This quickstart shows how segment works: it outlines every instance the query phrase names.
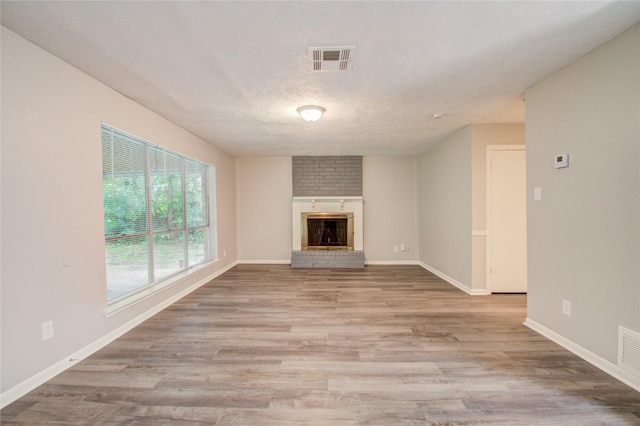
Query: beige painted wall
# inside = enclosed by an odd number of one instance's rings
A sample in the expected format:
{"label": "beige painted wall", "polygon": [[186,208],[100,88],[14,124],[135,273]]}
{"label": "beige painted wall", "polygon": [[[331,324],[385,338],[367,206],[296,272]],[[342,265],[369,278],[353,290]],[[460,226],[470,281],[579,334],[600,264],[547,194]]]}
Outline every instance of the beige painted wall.
{"label": "beige painted wall", "polygon": [[[414,157],[364,157],[363,162],[364,234],[364,250],[367,262],[414,262],[419,259],[419,252],[417,243],[416,220],[415,163]],[[406,245],[406,251],[402,252],[400,245]],[[394,246],[398,246],[398,252],[393,251]]]}
{"label": "beige painted wall", "polygon": [[419,159],[418,166],[419,229],[420,241],[420,260],[429,267],[436,270],[455,281],[469,291],[472,284],[472,209],[471,176],[472,166],[472,126],[467,126],[429,148]]}
{"label": "beige painted wall", "polygon": [[[617,333],[619,324],[640,333],[640,26],[633,29],[625,33],[539,83],[526,92],[527,105],[526,114],[528,213],[528,318],[612,364],[617,362]],[[557,170],[553,166],[553,158],[560,153],[570,153],[570,168]],[[562,299],[572,302],[572,316],[562,315]],[[534,187],[542,187],[542,200],[533,202],[532,196]]]}
{"label": "beige painted wall", "polygon": [[[238,257],[241,262],[259,262],[266,261],[289,262],[291,258],[292,243],[291,204],[292,195],[291,170],[291,158],[241,158],[237,159],[238,217]],[[418,255],[415,225],[416,221],[414,162],[413,157],[364,157],[363,161],[364,235],[364,249],[367,262],[391,262],[416,261]],[[392,246],[404,244],[409,248],[406,252],[392,252]]]}
{"label": "beige painted wall", "polygon": [[241,261],[254,262],[289,262],[291,258],[292,244],[292,227],[291,222],[292,200],[292,158],[241,158],[237,160],[238,224],[238,257]]}
{"label": "beige painted wall", "polygon": [[[234,161],[230,156],[132,101],[2,27],[1,42],[2,123],[1,206],[2,247],[1,291],[1,389],[3,393],[99,339],[131,320],[235,261],[235,204]],[[103,226],[100,125],[101,121],[215,166],[217,187],[218,248],[227,250],[227,257],[160,293],[109,317],[105,317],[106,299],[106,280]],[[51,320],[54,324],[54,338],[42,342],[41,324]]]}
{"label": "beige painted wall", "polygon": [[487,145],[525,145],[525,124],[507,123],[505,124],[480,124],[472,126],[472,237],[472,288],[476,290],[487,289],[486,276],[486,245],[487,241],[486,204],[486,196],[487,172],[486,167],[487,155]]}

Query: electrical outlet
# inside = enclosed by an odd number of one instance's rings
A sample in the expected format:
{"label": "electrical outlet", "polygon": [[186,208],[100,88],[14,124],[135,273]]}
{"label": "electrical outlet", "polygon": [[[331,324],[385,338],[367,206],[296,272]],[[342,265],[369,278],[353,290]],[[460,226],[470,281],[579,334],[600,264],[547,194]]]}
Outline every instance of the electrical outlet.
{"label": "electrical outlet", "polygon": [[54,335],[53,321],[48,321],[42,324],[42,340],[45,341],[52,338]]}
{"label": "electrical outlet", "polygon": [[406,245],[404,244],[403,243],[400,247],[400,251],[405,252],[406,250]]}
{"label": "electrical outlet", "polygon": [[562,312],[564,315],[571,316],[571,302],[567,300],[563,299],[562,304]]}

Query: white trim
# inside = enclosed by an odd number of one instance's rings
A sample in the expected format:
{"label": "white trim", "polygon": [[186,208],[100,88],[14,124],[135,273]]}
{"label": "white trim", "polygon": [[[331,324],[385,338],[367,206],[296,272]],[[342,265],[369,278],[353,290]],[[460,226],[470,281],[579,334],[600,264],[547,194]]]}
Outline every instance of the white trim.
{"label": "white trim", "polygon": [[5,408],[5,407],[52,378],[74,365],[81,360],[70,357],[66,357],[36,374],[19,384],[1,394],[0,395],[0,408]]}
{"label": "white trim", "polygon": [[420,208],[419,195],[420,191],[419,178],[419,170],[418,161],[416,157],[414,157],[412,162],[413,184],[413,198],[414,206],[413,204],[414,226],[414,235],[415,241],[413,249],[414,254],[419,260],[421,256],[420,234]]}
{"label": "white trim", "polygon": [[487,236],[488,234],[486,230],[475,230],[477,231],[472,231],[472,236]]}
{"label": "white trim", "polygon": [[288,259],[284,260],[238,260],[237,263],[240,264],[291,264],[291,259]]}
{"label": "white trim", "polygon": [[370,261],[365,261],[365,265],[420,265],[419,261],[415,260],[368,260]]}
{"label": "white trim", "polygon": [[236,261],[216,271],[169,298],[160,303],[81,349],[39,372],[26,380],[1,394],[0,395],[0,409],[4,407],[71,367],[115,340],[151,317],[195,290],[214,279],[235,266],[239,262]]}
{"label": "white trim", "polygon": [[293,201],[314,201],[312,200],[329,201],[352,200],[359,201],[363,200],[363,196],[316,196],[318,197],[310,196],[296,196],[292,197]]}
{"label": "white trim", "polygon": [[187,270],[183,271],[168,279],[157,283],[141,291],[131,294],[116,302],[110,304],[108,303],[104,313],[105,317],[110,317],[116,314],[151,298],[175,286],[180,284],[194,273],[220,262],[220,259],[214,259],[214,260]]}
{"label": "white trim", "polygon": [[302,213],[322,212],[323,213],[353,213],[353,228],[354,232],[353,239],[353,250],[360,251],[364,250],[364,245],[363,206],[364,202],[363,197],[359,196],[331,197],[321,197],[293,197],[292,202],[292,250],[297,251],[302,249],[302,233],[300,223]]}
{"label": "white trim", "polygon": [[422,262],[417,263],[425,269],[431,272],[437,276],[458,288],[466,293],[470,295],[477,296],[482,296],[491,294],[488,290],[484,289],[472,289],[451,277],[436,269]]}
{"label": "white trim", "polygon": [[554,342],[613,377],[640,392],[640,380],[627,373],[614,364],[606,360],[568,339],[532,319],[527,317],[523,324],[534,331]]}
{"label": "white trim", "polygon": [[[416,260],[372,260],[370,261],[365,261],[365,265],[419,265],[420,267],[420,262]],[[291,258],[286,260],[238,260],[237,263],[240,264],[291,264]]]}
{"label": "white trim", "polygon": [[287,156],[263,157],[255,157],[249,156],[247,157],[236,157],[236,160],[241,161],[276,161],[289,160],[290,163],[293,157]]}

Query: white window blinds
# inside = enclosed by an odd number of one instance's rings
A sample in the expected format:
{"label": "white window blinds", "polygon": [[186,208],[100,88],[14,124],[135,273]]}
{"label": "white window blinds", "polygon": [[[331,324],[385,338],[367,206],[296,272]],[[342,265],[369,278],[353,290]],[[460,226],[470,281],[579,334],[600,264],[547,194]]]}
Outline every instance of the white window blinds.
{"label": "white window blinds", "polygon": [[108,301],[112,302],[152,286],[178,273],[182,272],[211,259],[210,228],[208,196],[209,175],[213,173],[212,167],[150,143],[109,126],[102,124],[103,189]]}

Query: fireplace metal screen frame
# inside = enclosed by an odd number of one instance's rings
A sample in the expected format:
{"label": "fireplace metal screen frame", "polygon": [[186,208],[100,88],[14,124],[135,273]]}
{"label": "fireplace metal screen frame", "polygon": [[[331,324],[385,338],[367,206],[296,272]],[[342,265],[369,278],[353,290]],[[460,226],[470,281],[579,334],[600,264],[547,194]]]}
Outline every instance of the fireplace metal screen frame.
{"label": "fireplace metal screen frame", "polygon": [[[354,251],[354,213],[350,212],[302,212],[300,218],[301,250],[305,251],[310,250],[345,250]],[[347,219],[347,246],[309,246],[308,241],[308,219]]]}

